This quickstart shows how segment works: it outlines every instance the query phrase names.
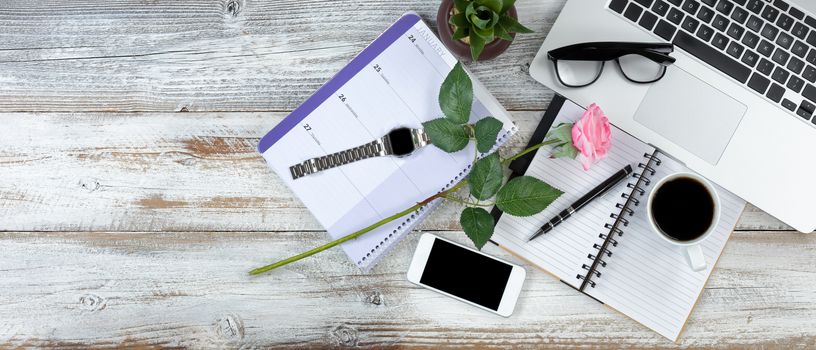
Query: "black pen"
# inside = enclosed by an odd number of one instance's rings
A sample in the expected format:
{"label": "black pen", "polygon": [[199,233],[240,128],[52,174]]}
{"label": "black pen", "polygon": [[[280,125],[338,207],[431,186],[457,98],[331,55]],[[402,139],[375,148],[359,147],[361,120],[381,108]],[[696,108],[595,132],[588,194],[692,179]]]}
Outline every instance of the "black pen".
{"label": "black pen", "polygon": [[580,198],[573,204],[541,227],[535,234],[530,237],[528,241],[531,241],[539,236],[548,232],[594,199],[599,197],[631,174],[633,170],[631,166],[628,165],[616,173],[599,185],[594,188],[588,193]]}

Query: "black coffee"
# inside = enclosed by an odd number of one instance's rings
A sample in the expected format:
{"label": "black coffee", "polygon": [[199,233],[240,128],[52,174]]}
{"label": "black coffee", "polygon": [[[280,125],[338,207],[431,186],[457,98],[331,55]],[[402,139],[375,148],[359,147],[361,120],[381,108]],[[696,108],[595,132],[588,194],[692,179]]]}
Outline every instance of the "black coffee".
{"label": "black coffee", "polygon": [[712,195],[702,183],[695,179],[687,177],[679,177],[662,184],[656,191],[651,204],[652,216],[656,224],[665,234],[678,241],[691,241],[703,235],[713,225],[715,205]]}

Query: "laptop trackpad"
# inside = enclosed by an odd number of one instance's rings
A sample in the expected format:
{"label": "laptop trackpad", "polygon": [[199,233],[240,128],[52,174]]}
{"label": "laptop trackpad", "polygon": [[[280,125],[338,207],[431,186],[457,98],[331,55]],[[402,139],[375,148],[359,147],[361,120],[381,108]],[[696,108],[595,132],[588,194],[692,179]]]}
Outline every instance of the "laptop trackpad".
{"label": "laptop trackpad", "polygon": [[655,83],[648,91],[635,115],[634,120],[711,164],[716,165],[745,113],[747,106],[675,66],[670,66],[663,79]]}

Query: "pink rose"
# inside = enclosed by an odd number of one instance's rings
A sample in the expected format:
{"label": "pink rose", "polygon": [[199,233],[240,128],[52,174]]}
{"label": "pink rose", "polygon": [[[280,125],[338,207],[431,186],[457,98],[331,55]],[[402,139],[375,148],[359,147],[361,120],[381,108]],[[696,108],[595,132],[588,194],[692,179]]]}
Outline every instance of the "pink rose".
{"label": "pink rose", "polygon": [[606,156],[611,146],[611,128],[607,117],[597,105],[593,102],[587,109],[582,116],[574,125],[572,129],[572,139],[574,147],[580,152],[579,159],[585,171],[589,169],[591,165],[597,162]]}

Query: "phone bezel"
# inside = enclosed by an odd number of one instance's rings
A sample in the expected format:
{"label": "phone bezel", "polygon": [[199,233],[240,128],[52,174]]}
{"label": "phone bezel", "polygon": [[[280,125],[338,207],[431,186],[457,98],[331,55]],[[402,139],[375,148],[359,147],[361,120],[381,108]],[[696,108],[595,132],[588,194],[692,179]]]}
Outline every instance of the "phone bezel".
{"label": "phone bezel", "polygon": [[[495,257],[488,255],[476,250],[434,235],[429,233],[424,233],[420,238],[410,266],[408,270],[407,277],[410,282],[487,311],[498,314],[504,317],[509,317],[513,312],[525,279],[526,271],[523,267]],[[461,248],[465,249],[512,266],[512,269],[505,288],[497,311],[472,302],[455,295],[449,293],[421,283],[419,282],[423,273],[432,247],[436,238],[455,245]]]}

